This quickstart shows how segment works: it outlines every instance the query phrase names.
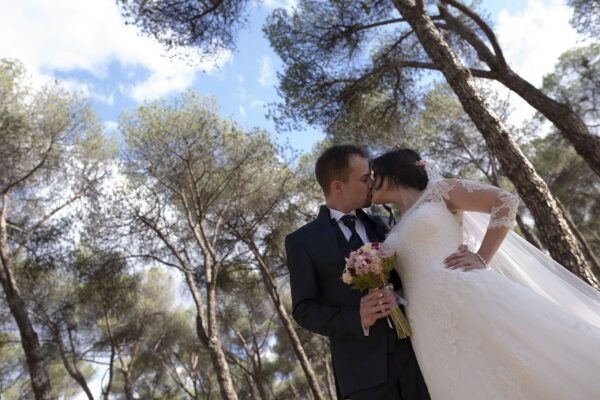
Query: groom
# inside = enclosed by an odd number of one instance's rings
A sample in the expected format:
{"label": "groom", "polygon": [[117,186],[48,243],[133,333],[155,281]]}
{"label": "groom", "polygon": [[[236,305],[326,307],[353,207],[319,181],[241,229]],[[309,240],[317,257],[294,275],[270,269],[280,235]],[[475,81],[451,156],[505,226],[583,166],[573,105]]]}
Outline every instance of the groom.
{"label": "groom", "polygon": [[313,332],[329,337],[338,394],[338,399],[367,400],[395,400],[430,399],[409,339],[398,340],[386,317],[397,303],[393,293],[386,290],[374,290],[367,294],[355,290],[342,282],[341,277],[345,263],[344,259],[353,250],[368,242],[383,241],[388,229],[380,219],[368,215],[361,209],[370,206],[372,183],[367,155],[362,149],[349,145],[332,146],[318,158],[315,169],[316,178],[324,193],[326,204],[321,206],[317,218],[286,237],[285,244],[287,256],[293,305],[293,316],[299,325]]}

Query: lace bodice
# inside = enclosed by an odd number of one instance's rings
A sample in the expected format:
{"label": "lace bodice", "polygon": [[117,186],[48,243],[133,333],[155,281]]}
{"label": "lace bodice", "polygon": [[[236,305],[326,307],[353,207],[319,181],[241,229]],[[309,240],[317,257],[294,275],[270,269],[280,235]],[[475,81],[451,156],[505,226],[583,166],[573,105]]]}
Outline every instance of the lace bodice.
{"label": "lace bodice", "polygon": [[[452,200],[466,197],[470,198],[469,204],[474,208],[470,211],[490,212],[490,222],[487,229],[507,228],[511,229],[514,225],[516,217],[519,201],[518,197],[511,193],[493,186],[470,180],[454,179],[439,179],[430,182],[420,198],[405,214],[406,215],[423,204],[428,202],[448,206],[451,208]],[[476,193],[480,195],[476,198],[474,198],[470,193]]]}

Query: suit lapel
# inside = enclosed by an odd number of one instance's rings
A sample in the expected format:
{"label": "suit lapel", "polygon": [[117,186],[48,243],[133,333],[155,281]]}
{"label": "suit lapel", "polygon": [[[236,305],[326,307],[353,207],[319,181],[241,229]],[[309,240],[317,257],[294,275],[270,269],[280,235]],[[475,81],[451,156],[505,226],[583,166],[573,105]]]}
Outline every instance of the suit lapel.
{"label": "suit lapel", "polygon": [[317,221],[325,234],[322,236],[324,241],[326,241],[326,248],[338,251],[340,263],[344,266],[345,264],[345,257],[347,257],[350,252],[350,246],[336,221],[332,221],[329,210],[326,206],[322,205],[319,210]]}
{"label": "suit lapel", "polygon": [[336,221],[331,220],[330,225],[335,233],[336,238],[338,247],[340,249],[341,253],[344,257],[348,257],[351,251],[350,245],[343,233],[339,225]]}

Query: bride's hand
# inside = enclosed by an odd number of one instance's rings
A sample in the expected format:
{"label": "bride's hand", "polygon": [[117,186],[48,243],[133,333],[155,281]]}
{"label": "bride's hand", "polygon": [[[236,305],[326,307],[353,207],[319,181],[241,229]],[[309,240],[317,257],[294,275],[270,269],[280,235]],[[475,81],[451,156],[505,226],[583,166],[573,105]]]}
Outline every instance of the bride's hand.
{"label": "bride's hand", "polygon": [[485,269],[486,265],[482,258],[477,254],[469,250],[466,245],[461,245],[457,251],[449,256],[444,260],[445,267],[449,269],[462,269],[465,271],[476,269]]}

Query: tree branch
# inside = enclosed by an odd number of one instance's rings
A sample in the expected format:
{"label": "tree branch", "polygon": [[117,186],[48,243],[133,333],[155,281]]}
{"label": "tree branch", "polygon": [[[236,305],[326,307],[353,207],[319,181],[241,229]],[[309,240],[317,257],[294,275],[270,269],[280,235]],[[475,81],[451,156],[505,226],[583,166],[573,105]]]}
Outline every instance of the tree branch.
{"label": "tree branch", "polygon": [[[195,393],[189,390],[183,381],[183,380],[177,371],[177,368],[172,368],[163,360],[161,360],[162,365],[167,371],[167,372],[179,387],[186,392],[191,399],[195,399]],[[193,380],[193,377],[190,373],[185,363],[181,362],[184,369]],[[180,359],[177,357],[177,353],[175,353],[177,358]]]}
{"label": "tree branch", "polygon": [[342,34],[345,35],[349,35],[365,30],[381,26],[383,26],[397,23],[406,22],[405,18],[395,18],[397,19],[392,19],[378,22],[366,25],[357,25],[348,27]]}
{"label": "tree branch", "polygon": [[502,50],[500,46],[494,33],[489,25],[477,14],[470,9],[470,8],[455,0],[441,0],[443,3],[448,4],[459,10],[473,20],[480,28],[483,31],[490,42],[493,48],[498,61],[500,62],[500,66],[506,68],[507,66]]}
{"label": "tree branch", "polygon": [[[400,68],[406,67],[413,68],[434,70],[438,71],[441,70],[432,63],[416,61],[402,61],[396,64]],[[472,68],[469,68],[470,74],[474,77],[489,79],[497,79],[497,76],[494,72],[490,71]]]}
{"label": "tree branch", "polygon": [[53,135],[48,147],[40,162],[36,165],[28,172],[22,177],[13,182],[9,184],[3,189],[2,193],[8,193],[12,188],[16,186],[30,177],[45,164],[46,160],[47,160],[55,142],[54,141],[54,137]]}
{"label": "tree branch", "polygon": [[158,237],[167,247],[170,251],[173,256],[178,260],[181,266],[180,270],[186,271],[189,270],[189,267],[185,261],[175,247],[169,240],[164,233],[160,230],[155,222],[143,215],[138,215],[138,217],[142,223],[152,230]]}
{"label": "tree branch", "polygon": [[27,232],[23,240],[16,249],[14,253],[15,258],[20,252],[25,245],[31,238],[36,231],[46,222],[50,219],[57,213],[77,200],[82,197],[84,193],[80,192],[82,193],[78,193],[70,199],[65,202],[57,207],[53,210],[44,216],[31,228]]}

